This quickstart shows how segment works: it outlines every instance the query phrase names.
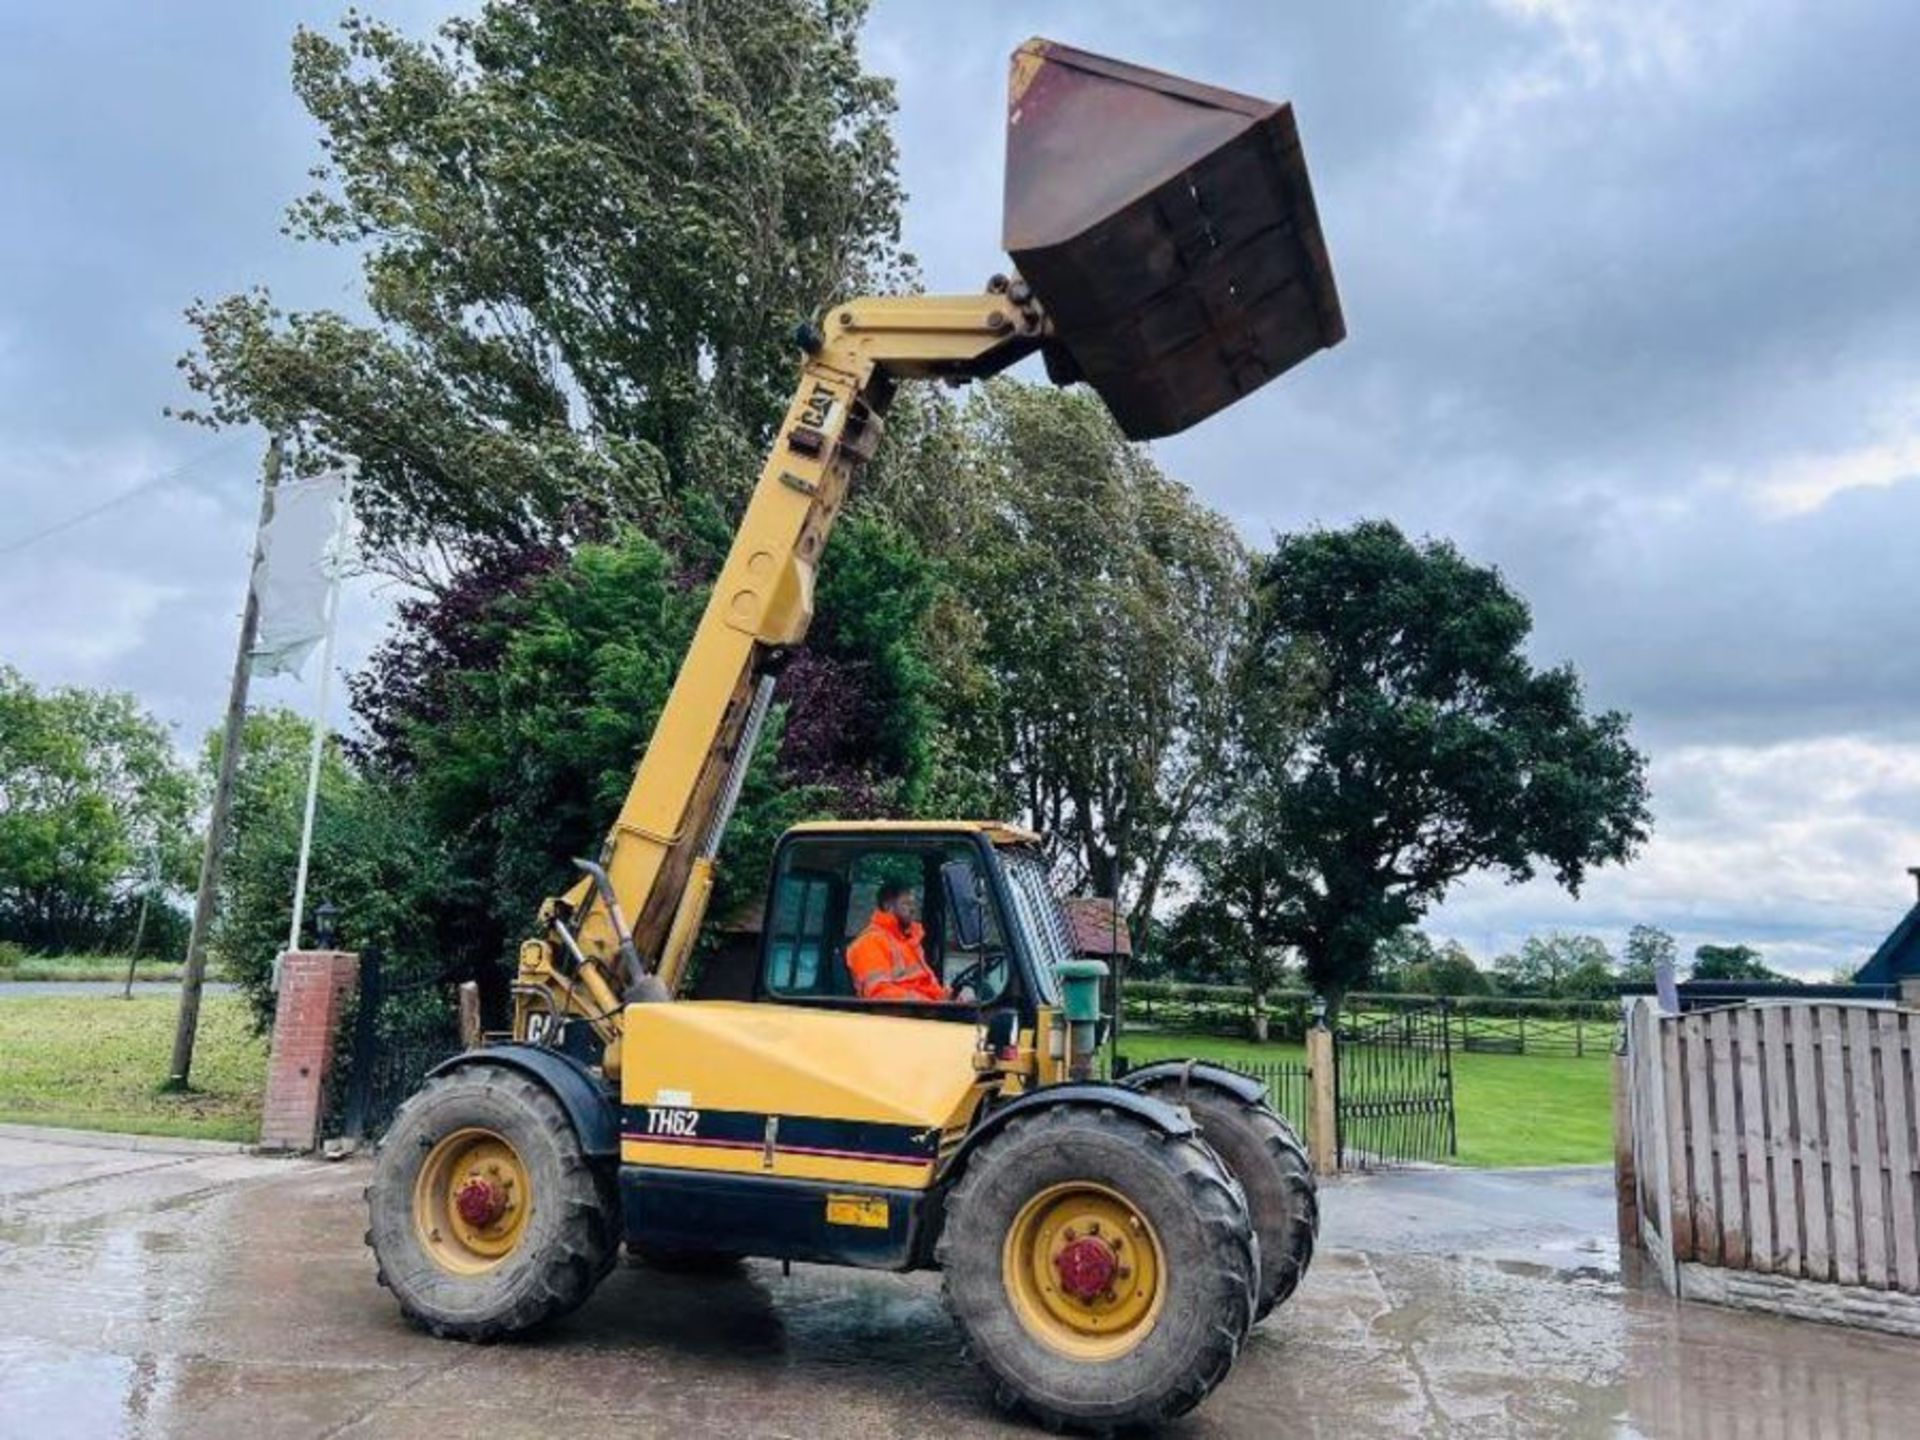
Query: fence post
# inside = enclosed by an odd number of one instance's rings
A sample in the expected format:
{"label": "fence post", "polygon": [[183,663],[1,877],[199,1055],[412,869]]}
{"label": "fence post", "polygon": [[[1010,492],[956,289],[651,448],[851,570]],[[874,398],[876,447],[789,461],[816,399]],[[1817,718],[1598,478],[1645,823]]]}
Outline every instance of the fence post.
{"label": "fence post", "polygon": [[1634,1252],[1642,1243],[1635,1158],[1630,1061],[1626,1054],[1612,1056],[1611,1092],[1614,1135],[1614,1170],[1617,1235],[1623,1254]]}
{"label": "fence post", "polygon": [[475,981],[461,982],[458,988],[458,1009],[461,1040],[463,1047],[470,1050],[480,1047],[483,1039],[481,1007],[479,988]]}
{"label": "fence post", "polygon": [[1335,1078],[1336,1058],[1333,1031],[1322,1021],[1307,1031],[1307,1053],[1310,1076],[1310,1109],[1308,1133],[1308,1147],[1315,1174],[1328,1175],[1338,1172],[1337,1092]]}
{"label": "fence post", "polygon": [[1442,1019],[1443,1059],[1447,1084],[1447,1105],[1446,1109],[1448,1156],[1457,1158],[1457,1110],[1451,1061],[1452,1051],[1452,1031],[1451,1024],[1453,1004],[1450,998],[1442,997],[1439,1002]]}

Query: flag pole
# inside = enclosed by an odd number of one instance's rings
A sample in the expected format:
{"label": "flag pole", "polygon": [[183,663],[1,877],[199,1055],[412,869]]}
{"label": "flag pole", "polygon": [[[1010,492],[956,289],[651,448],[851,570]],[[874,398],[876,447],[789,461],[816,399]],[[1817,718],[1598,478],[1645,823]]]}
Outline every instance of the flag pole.
{"label": "flag pole", "polygon": [[[318,788],[327,733],[327,713],[334,660],[339,602],[346,551],[346,531],[351,510],[352,475],[350,470],[337,502],[335,529],[329,558],[330,574],[326,605],[316,713],[312,736],[292,913],[286,949],[287,953],[298,949],[305,906]],[[274,988],[278,989],[278,964],[274,969]]]}
{"label": "flag pole", "polygon": [[271,517],[284,454],[281,438],[272,436],[264,462],[260,506],[220,754],[183,973],[176,1030],[166,1089],[186,1090],[193,1056],[206,960],[206,944],[211,927],[243,733],[253,648],[259,620],[258,573],[263,557],[264,534]]}

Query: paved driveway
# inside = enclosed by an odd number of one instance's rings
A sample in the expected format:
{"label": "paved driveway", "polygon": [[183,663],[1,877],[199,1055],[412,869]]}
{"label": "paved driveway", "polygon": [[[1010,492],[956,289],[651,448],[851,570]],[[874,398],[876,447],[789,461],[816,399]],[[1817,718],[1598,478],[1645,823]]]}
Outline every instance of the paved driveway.
{"label": "paved driveway", "polygon": [[[235,1154],[102,1150],[0,1135],[0,1435],[44,1437],[510,1437],[772,1435],[843,1437],[1033,1434],[992,1411],[979,1378],[961,1362],[933,1280],[755,1263],[737,1278],[705,1281],[620,1269],[583,1310],[536,1340],[481,1348],[434,1341],[402,1325],[362,1249],[364,1163],[283,1162]],[[1920,1348],[1906,1342],[1669,1302],[1622,1290],[1610,1241],[1611,1191],[1604,1172],[1418,1172],[1349,1181],[1328,1188],[1321,1256],[1300,1296],[1257,1332],[1227,1384],[1172,1433],[1182,1436],[1910,1436],[1920,1407]]]}

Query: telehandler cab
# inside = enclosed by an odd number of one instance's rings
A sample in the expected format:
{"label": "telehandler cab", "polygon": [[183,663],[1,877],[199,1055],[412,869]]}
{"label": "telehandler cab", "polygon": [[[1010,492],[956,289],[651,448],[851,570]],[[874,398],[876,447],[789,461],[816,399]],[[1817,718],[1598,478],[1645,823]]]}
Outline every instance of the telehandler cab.
{"label": "telehandler cab", "polygon": [[[779,662],[809,629],[815,571],[852,479],[879,444],[887,402],[903,379],[986,377],[1037,351],[1057,383],[1089,382],[1134,439],[1184,430],[1344,336],[1343,324],[1291,109],[1035,40],[1012,56],[1003,241],[1018,269],[976,295],[851,299],[800,332],[800,383],[602,857],[541,911],[542,932],[519,951],[513,1039],[470,1050],[433,1071],[385,1135],[368,1195],[379,1274],[409,1316],[439,1335],[480,1340],[519,1332],[578,1306],[615,1263],[620,1245],[662,1264],[741,1256],[943,1272],[947,1305],[1000,1399],[1049,1421],[1108,1429],[1183,1413],[1224,1377],[1252,1323],[1290,1294],[1310,1260],[1319,1216],[1300,1141],[1253,1081],[1199,1062],[1152,1066],[1110,1083],[1096,1078],[1102,964],[1077,958],[1034,834],[989,821],[798,825],[778,843],[750,998],[719,999],[688,971],[722,836],[769,705]],[[858,997],[845,955],[884,884],[916,893],[925,915],[925,957],[951,1001],[875,1001]]]}

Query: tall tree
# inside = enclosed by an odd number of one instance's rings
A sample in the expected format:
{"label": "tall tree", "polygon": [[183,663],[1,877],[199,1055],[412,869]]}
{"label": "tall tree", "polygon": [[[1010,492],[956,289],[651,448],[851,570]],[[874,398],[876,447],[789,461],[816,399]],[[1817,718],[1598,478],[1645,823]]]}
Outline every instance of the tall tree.
{"label": "tall tree", "polygon": [[1245,633],[1248,600],[1246,555],[1230,526],[1124,439],[1096,396],[1002,381],[986,386],[967,408],[958,516],[969,522],[951,538],[948,558],[960,592],[979,616],[978,659],[990,681],[972,745],[1004,760],[1004,801],[1062,845],[1067,865],[1094,894],[1124,896],[1132,929],[1139,933],[1218,778],[1227,729],[1229,671]]}
{"label": "tall tree", "polygon": [[1461,876],[1489,869],[1521,882],[1544,870],[1575,894],[1591,867],[1628,860],[1645,837],[1649,821],[1644,759],[1629,742],[1625,715],[1587,713],[1571,666],[1536,671],[1524,655],[1531,622],[1526,604],[1494,570],[1472,564],[1445,542],[1412,543],[1388,522],[1366,522],[1342,531],[1316,531],[1282,539],[1264,567],[1245,683],[1248,706],[1257,711],[1261,695],[1298,686],[1303,667],[1311,667],[1317,692],[1303,734],[1279,733],[1281,751],[1270,755],[1258,730],[1245,747],[1256,762],[1235,776],[1236,790],[1268,819],[1238,843],[1264,847],[1272,871],[1285,877],[1276,933],[1303,953],[1310,981],[1334,1000],[1361,981],[1379,938],[1419,919]]}
{"label": "tall tree", "polygon": [[1492,988],[1489,979],[1476,965],[1471,956],[1459,942],[1448,939],[1431,959],[1409,966],[1404,973],[1404,988],[1407,993],[1455,997],[1485,994]]}
{"label": "tall tree", "polygon": [[1251,1038],[1264,1043],[1268,1037],[1266,1002],[1272,990],[1285,978],[1288,953],[1278,936],[1273,914],[1280,901],[1280,888],[1266,866],[1267,854],[1258,848],[1226,844],[1211,836],[1196,843],[1193,858],[1198,879],[1197,894],[1175,917],[1168,940],[1181,975],[1191,979],[1217,979],[1246,986],[1252,993]]}
{"label": "tall tree", "polygon": [[167,730],[126,695],[67,687],[42,692],[11,667],[0,666],[0,938],[54,951],[121,947],[130,942],[140,893],[180,885],[190,876],[195,791],[190,772],[177,761]]}
{"label": "tall tree", "polygon": [[1696,947],[1690,979],[1706,981],[1747,981],[1791,983],[1791,978],[1774,971],[1764,964],[1760,950],[1745,944],[1704,944]]}
{"label": "tall tree", "polygon": [[1427,973],[1439,954],[1438,948],[1430,937],[1422,930],[1409,925],[1384,936],[1376,943],[1366,983],[1372,989],[1383,991],[1400,991],[1408,989],[1407,981],[1410,972]]}
{"label": "tall tree", "polygon": [[1613,955],[1597,936],[1558,934],[1527,937],[1517,954],[1498,957],[1493,968],[1504,990],[1515,995],[1569,999],[1604,999],[1614,993],[1615,977]]}
{"label": "tall tree", "polygon": [[1623,955],[1620,973],[1621,981],[1649,984],[1654,983],[1659,966],[1663,963],[1674,965],[1677,955],[1677,943],[1670,933],[1655,926],[1637,924],[1630,928]]}
{"label": "tall tree", "polygon": [[337,38],[302,29],[294,42],[294,88],[323,131],[319,187],[292,206],[288,228],[299,238],[362,252],[370,325],[330,311],[282,313],[262,290],[192,307],[200,345],[182,364],[207,424],[257,422],[286,437],[300,468],[346,454],[361,462],[356,501],[367,542],[386,569],[438,584],[478,546],[612,532],[690,486],[735,499],[751,481],[793,381],[792,326],[850,290],[901,281],[891,83],[864,72],[857,52],[864,0],[490,0],[475,17],[445,21],[435,42],[415,39],[372,17],[350,11]]}
{"label": "tall tree", "polygon": [[[544,550],[503,558],[442,599],[409,604],[396,634],[376,655],[356,690],[372,734],[363,754],[367,778],[405,790],[417,805],[424,830],[449,856],[446,904],[467,918],[449,951],[470,963],[506,953],[530,925],[538,900],[571,882],[570,857],[587,852],[615,815],[679,666],[707,593],[663,548],[634,531],[611,542],[585,545],[557,562]],[[826,814],[860,816],[914,811],[940,784],[933,686],[917,650],[934,589],[925,562],[907,539],[867,516],[855,515],[836,529],[818,597],[820,618],[807,646],[782,675],[775,718],[728,835],[715,913],[760,884],[777,830],[792,820]]]}
{"label": "tall tree", "polygon": [[[308,890],[315,901],[336,907],[341,940],[351,948],[380,947],[390,977],[475,977],[492,982],[494,953],[473,946],[473,916],[456,910],[462,878],[449,863],[446,841],[423,822],[417,785],[370,785],[331,741],[324,750]],[[251,711],[245,721],[213,946],[223,972],[240,985],[262,1027],[271,1022],[274,1003],[270,982],[273,960],[285,944],[292,899],[312,730],[310,720],[285,709]],[[208,777],[218,769],[222,736],[217,730],[207,736],[201,766]]]}

